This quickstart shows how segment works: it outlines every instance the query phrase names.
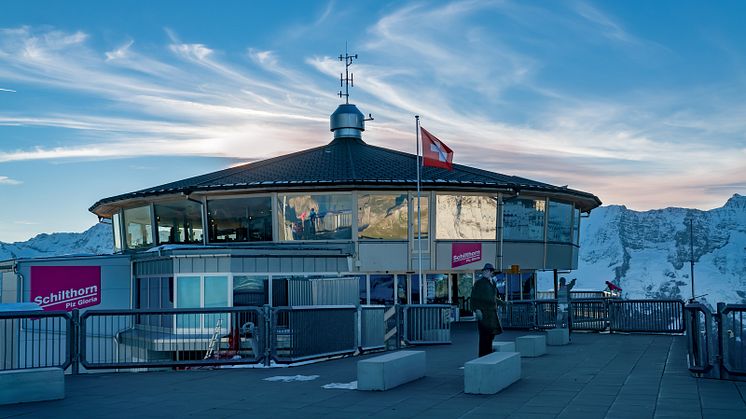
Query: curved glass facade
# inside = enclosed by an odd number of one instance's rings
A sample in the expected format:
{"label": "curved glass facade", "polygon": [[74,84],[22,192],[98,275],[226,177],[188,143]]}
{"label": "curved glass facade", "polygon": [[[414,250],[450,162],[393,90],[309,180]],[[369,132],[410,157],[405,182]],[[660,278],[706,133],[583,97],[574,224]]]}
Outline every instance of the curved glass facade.
{"label": "curved glass facade", "polygon": [[209,242],[214,243],[245,242],[272,241],[272,217],[271,196],[255,197],[208,200]]}
{"label": "curved glass facade", "polygon": [[151,214],[151,207],[149,206],[137,207],[123,210],[125,241],[127,249],[139,249],[149,247],[153,245],[153,232]]}
{"label": "curved glass facade", "polygon": [[408,236],[408,204],[407,193],[393,195],[371,194],[361,194],[358,198],[358,207],[357,211],[358,217],[358,239],[407,240]]}
{"label": "curved glass facade", "polygon": [[544,199],[530,199],[522,198],[520,199],[509,199],[504,201],[503,206],[504,240],[544,241],[544,227],[546,207],[546,203]]}
{"label": "curved glass facade", "polygon": [[203,242],[202,209],[202,205],[196,202],[187,200],[165,203],[154,204],[158,236],[158,244],[198,244]]}
{"label": "curved glass facade", "polygon": [[437,205],[436,212],[436,238],[442,240],[496,240],[497,213],[497,201],[495,197],[476,195],[452,195],[438,194],[436,198]]}
{"label": "curved glass facade", "polygon": [[279,224],[279,239],[284,241],[305,240],[352,240],[352,194],[313,194],[291,195],[278,195]]}
{"label": "curved glass facade", "polygon": [[551,241],[571,243],[572,239],[573,211],[573,206],[570,204],[550,200],[547,225],[547,240]]}

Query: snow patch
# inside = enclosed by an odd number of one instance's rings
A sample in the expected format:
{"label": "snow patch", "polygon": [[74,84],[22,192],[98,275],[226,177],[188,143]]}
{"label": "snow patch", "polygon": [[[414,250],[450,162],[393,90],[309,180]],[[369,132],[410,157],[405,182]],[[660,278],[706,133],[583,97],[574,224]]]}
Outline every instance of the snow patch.
{"label": "snow patch", "polygon": [[308,376],[300,375],[296,375],[292,376],[279,376],[269,377],[264,379],[265,381],[276,382],[283,382],[288,383],[286,382],[303,381],[310,381],[318,379],[320,375],[312,375]]}
{"label": "snow patch", "polygon": [[356,390],[357,388],[358,381],[353,381],[349,383],[333,383],[327,384],[322,386],[322,388],[327,389],[337,389]]}

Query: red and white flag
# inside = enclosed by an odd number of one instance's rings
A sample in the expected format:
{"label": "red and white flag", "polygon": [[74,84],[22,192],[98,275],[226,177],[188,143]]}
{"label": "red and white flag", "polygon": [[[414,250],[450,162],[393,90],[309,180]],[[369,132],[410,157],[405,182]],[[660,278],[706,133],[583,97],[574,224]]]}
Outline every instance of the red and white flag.
{"label": "red and white flag", "polygon": [[421,131],[423,152],[423,165],[426,166],[443,168],[449,170],[453,170],[452,162],[453,158],[453,151],[441,141],[420,126]]}

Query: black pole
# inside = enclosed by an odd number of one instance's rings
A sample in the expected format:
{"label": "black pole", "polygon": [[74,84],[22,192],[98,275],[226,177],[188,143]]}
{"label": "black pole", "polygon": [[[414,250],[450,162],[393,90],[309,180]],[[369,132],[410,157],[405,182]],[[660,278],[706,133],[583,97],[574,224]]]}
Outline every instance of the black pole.
{"label": "black pole", "polygon": [[693,302],[695,298],[694,271],[694,264],[693,241],[693,218],[690,218],[689,222],[690,226],[690,271],[692,300]]}

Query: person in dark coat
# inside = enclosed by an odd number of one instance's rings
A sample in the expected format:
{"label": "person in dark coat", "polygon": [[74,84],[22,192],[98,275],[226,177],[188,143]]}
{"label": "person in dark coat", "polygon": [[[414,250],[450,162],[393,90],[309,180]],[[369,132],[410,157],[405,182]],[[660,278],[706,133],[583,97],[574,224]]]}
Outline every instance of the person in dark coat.
{"label": "person in dark coat", "polygon": [[477,319],[477,324],[479,335],[479,357],[487,355],[493,352],[492,346],[492,342],[495,336],[502,332],[497,312],[496,287],[492,279],[494,268],[492,264],[486,263],[479,278],[474,284],[471,295],[471,305]]}

